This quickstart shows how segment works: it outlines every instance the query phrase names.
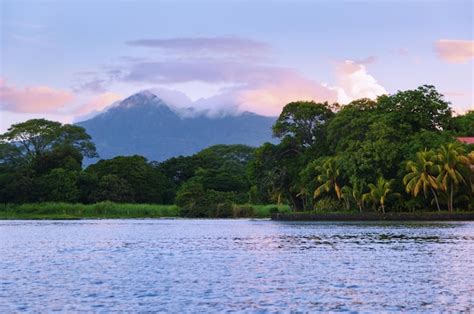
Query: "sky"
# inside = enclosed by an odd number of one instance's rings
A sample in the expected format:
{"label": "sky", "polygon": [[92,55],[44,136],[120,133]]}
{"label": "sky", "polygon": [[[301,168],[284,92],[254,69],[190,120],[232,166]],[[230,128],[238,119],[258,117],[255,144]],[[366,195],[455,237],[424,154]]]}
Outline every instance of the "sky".
{"label": "sky", "polygon": [[406,1],[288,1],[140,1],[82,0],[42,1],[0,0],[0,132],[4,132],[13,124],[33,118],[44,118],[69,123],[91,117],[117,101],[142,90],[150,90],[173,106],[194,107],[218,114],[248,111],[270,116],[277,116],[284,105],[291,101],[308,100],[346,103],[362,97],[374,98],[380,95],[418,87],[424,84],[435,85],[459,114],[474,108],[474,42],[473,1]]}

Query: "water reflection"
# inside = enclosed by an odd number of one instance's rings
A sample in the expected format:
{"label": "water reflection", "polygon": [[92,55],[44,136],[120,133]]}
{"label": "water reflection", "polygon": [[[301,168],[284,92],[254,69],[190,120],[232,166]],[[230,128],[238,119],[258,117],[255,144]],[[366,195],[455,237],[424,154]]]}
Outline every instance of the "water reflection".
{"label": "water reflection", "polygon": [[411,312],[467,311],[473,307],[474,259],[474,223],[290,223],[254,220],[102,220],[98,221],[0,221],[0,312],[30,311],[158,311],[187,312],[234,311],[341,311],[382,312],[392,311]]}

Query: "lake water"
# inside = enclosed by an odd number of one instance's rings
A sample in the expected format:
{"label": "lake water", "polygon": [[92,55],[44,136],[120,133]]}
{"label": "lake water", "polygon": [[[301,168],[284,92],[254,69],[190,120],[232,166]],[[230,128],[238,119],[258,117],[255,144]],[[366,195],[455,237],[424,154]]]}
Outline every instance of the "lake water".
{"label": "lake water", "polygon": [[241,311],[248,312],[299,311],[419,312],[474,311],[474,223],[323,223],[279,222],[264,220],[83,220],[79,221],[0,221],[0,312],[99,311],[151,311],[190,312]]}

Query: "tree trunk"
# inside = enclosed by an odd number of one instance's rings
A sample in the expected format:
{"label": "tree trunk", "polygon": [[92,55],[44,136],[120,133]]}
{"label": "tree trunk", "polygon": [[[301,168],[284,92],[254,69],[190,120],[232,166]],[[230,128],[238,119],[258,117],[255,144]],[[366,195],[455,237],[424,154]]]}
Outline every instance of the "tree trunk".
{"label": "tree trunk", "polygon": [[441,211],[438,199],[436,193],[433,188],[430,188],[434,197],[435,201],[438,211]]}
{"label": "tree trunk", "polygon": [[300,211],[305,209],[304,208],[302,199],[297,196],[294,193],[288,192],[288,195],[291,202],[296,211]]}
{"label": "tree trunk", "polygon": [[381,203],[382,213],[385,214],[385,210],[384,205],[385,204]]}
{"label": "tree trunk", "polygon": [[453,194],[454,190],[453,185],[451,185],[451,189],[449,197],[450,208],[450,212],[453,212]]}

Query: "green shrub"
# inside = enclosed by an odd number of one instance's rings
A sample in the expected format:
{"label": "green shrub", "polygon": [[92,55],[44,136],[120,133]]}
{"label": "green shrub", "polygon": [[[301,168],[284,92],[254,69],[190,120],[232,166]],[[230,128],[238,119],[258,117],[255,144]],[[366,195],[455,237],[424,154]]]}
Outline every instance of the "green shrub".
{"label": "green shrub", "polygon": [[233,210],[233,217],[236,218],[249,218],[254,216],[255,214],[255,209],[253,206],[249,205],[234,205]]}
{"label": "green shrub", "polygon": [[206,190],[201,183],[190,179],[188,182],[184,183],[178,192],[176,198],[176,204],[181,208],[180,215],[187,217],[203,218],[207,217],[216,218],[221,218],[232,217],[232,205],[235,198],[235,193],[231,192],[226,192],[211,190],[213,189]]}
{"label": "green shrub", "polygon": [[208,215],[212,218],[230,218],[233,216],[232,203],[230,202],[223,202],[225,203],[220,203],[213,206],[213,207],[214,208],[209,211],[210,215]]}
{"label": "green shrub", "polygon": [[343,210],[343,206],[342,202],[339,201],[332,198],[327,197],[319,199],[315,202],[314,206],[314,210],[317,211],[332,211]]}
{"label": "green shrub", "polygon": [[275,214],[279,213],[279,211],[278,207],[272,207],[269,209],[269,213],[271,214]]}

